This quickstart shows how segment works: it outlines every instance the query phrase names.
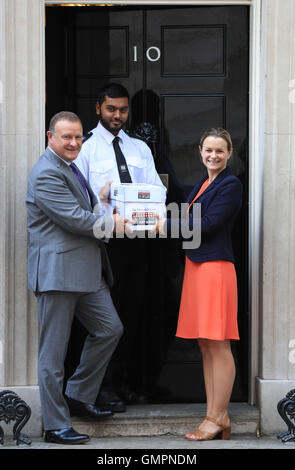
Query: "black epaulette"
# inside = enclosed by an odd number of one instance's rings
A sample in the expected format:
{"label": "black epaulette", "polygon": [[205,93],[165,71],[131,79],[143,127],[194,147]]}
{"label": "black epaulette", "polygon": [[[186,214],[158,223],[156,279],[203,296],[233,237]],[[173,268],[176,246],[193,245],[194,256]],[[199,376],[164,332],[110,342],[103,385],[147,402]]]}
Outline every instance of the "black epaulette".
{"label": "black epaulette", "polygon": [[84,137],[83,135],[83,143],[84,143],[94,134],[92,132],[88,132]]}

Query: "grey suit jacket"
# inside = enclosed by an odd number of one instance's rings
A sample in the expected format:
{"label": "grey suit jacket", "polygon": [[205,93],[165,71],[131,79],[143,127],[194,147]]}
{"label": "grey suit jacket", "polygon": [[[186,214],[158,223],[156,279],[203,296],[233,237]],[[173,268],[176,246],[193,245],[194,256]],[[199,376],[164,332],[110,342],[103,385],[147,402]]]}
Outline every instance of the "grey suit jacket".
{"label": "grey suit jacket", "polygon": [[71,168],[48,148],[33,167],[29,177],[26,202],[28,218],[29,243],[28,252],[28,287],[35,292],[42,292],[50,290],[87,292],[93,292],[99,289],[103,269],[104,269],[108,284],[112,284],[112,273],[103,242],[95,238],[93,231],[94,224],[101,224],[102,230],[106,223],[110,224],[110,218],[102,215],[93,213],[93,208],[97,203],[97,199],[88,183],[85,181],[91,200],[91,204]]}

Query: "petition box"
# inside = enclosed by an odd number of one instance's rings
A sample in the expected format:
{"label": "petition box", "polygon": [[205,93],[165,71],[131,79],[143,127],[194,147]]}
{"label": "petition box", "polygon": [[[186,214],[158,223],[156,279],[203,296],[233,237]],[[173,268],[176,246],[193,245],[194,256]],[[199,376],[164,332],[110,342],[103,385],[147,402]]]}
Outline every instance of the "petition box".
{"label": "petition box", "polygon": [[111,183],[110,196],[112,207],[117,207],[121,217],[134,221],[133,230],[148,230],[154,227],[157,222],[156,215],[165,216],[166,212],[165,199],[166,201],[166,190],[159,186],[142,183]]}

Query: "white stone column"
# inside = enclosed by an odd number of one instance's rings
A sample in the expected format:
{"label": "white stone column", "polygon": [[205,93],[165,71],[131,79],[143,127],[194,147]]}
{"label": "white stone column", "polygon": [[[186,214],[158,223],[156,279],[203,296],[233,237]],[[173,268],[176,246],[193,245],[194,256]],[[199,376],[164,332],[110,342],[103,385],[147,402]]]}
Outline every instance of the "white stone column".
{"label": "white stone column", "polygon": [[261,341],[260,354],[260,374],[257,380],[262,432],[274,432],[287,429],[277,412],[277,403],[291,388],[295,388],[295,259],[295,1],[263,0],[265,59],[264,94],[264,154],[255,157],[264,159],[262,258],[262,284],[260,337]]}
{"label": "white stone column", "polygon": [[35,406],[33,412],[37,412],[40,426],[40,410],[36,410],[38,406],[37,371],[38,323],[35,298],[27,291],[27,239],[25,199],[26,195],[28,174],[33,164],[38,158],[45,144],[43,140],[44,128],[44,70],[43,35],[39,33],[44,26],[44,7],[42,1],[30,0],[0,0],[0,50],[1,54],[0,71],[0,149],[1,153],[0,168],[0,210],[1,216],[0,235],[0,386],[5,389],[16,387],[31,387],[32,393],[26,393],[28,404]]}

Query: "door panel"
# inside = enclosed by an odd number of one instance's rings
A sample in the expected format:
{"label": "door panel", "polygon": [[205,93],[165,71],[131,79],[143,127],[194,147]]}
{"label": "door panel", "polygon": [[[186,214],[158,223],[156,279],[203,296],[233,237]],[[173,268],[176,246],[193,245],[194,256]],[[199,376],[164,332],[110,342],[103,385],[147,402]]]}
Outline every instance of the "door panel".
{"label": "door panel", "polygon": [[[163,26],[161,29],[161,40],[163,57],[162,62],[162,76],[167,77],[172,76],[176,77],[185,76],[222,76],[225,72],[224,50],[225,36],[225,28],[222,26],[218,27],[206,26]],[[206,55],[203,54],[206,47]]]}
{"label": "door panel", "polygon": [[[200,173],[203,169],[197,156],[198,141],[198,137],[195,133],[196,119],[191,117],[196,115],[196,111],[202,122],[203,130],[212,126],[212,114],[214,118],[215,125],[222,126],[224,120],[225,108],[225,101],[223,96],[197,95],[188,95],[184,94],[161,95],[161,129],[169,129],[169,160],[174,170],[180,185],[187,185],[192,186],[197,180]],[[168,152],[168,143],[167,140],[162,144]],[[191,142],[186,138],[191,135]]]}
{"label": "door panel", "polygon": [[[152,9],[146,10],[146,47],[158,48],[162,54],[159,60],[150,61],[146,57],[146,86],[158,99],[159,112],[154,123],[152,116],[146,115],[146,120],[151,122],[159,128],[160,141],[157,153],[157,164],[159,172],[168,174],[168,200],[181,202],[196,180],[205,172],[197,151],[199,141],[203,131],[212,126],[220,126],[228,129],[233,138],[234,152],[232,159],[232,170],[244,183],[244,206],[235,229],[234,247],[237,258],[237,271],[239,287],[239,322],[241,342],[232,345],[237,365],[237,377],[233,394],[233,400],[247,400],[247,380],[248,310],[247,288],[248,270],[247,234],[248,230],[247,185],[248,93],[248,7],[187,7],[189,8]],[[180,242],[176,239],[153,247],[154,257],[161,260],[160,274],[154,286],[162,300],[159,311],[150,307],[154,317],[151,335],[154,344],[158,324],[162,330],[158,337],[158,354],[154,354],[154,362],[158,357],[158,368],[157,385],[166,391],[165,400],[172,401],[206,400],[202,379],[202,367],[200,353],[195,341],[185,340],[175,337],[184,263]]]}
{"label": "door panel", "polygon": [[[129,30],[127,27],[116,28],[112,27],[106,28],[76,28],[76,41],[79,46],[76,50],[76,73],[79,80],[96,77],[112,77],[123,78],[128,77],[128,71],[129,63],[128,50],[129,40],[128,36]],[[109,44],[106,51],[109,61],[103,61],[99,55],[99,48],[95,57],[88,53],[97,44]]]}
{"label": "door panel", "polygon": [[[233,171],[242,181],[244,188],[244,202],[235,227],[233,237],[239,292],[239,326],[241,341],[232,345],[237,367],[237,376],[232,400],[247,401],[248,377],[248,153],[248,105],[249,9],[245,6],[178,7],[92,7],[78,8],[51,7],[46,9],[47,19],[46,35],[47,119],[61,109],[68,109],[79,113],[86,131],[96,126],[95,103],[97,90],[107,81],[116,81],[127,87],[130,94],[130,115],[128,125],[131,129],[145,121],[150,123],[157,129],[158,141],[152,148],[158,172],[165,175],[168,182],[168,201],[182,202],[194,183],[205,172],[197,151],[202,132],[213,125],[227,128],[232,135],[234,150],[231,166]],[[175,338],[184,266],[184,257],[180,240],[157,240],[148,241],[148,276],[145,299],[146,311],[138,341],[139,368],[133,373],[142,378],[143,390],[153,402],[205,401],[200,353],[196,341]]]}
{"label": "door panel", "polygon": [[[50,7],[46,7],[46,66],[47,88],[46,118],[48,123],[49,117],[61,109],[75,110],[82,120],[85,133],[97,125],[97,117],[95,113],[95,105],[96,93],[106,82],[115,81],[124,84],[132,97],[142,85],[143,79],[142,56],[142,35],[143,11],[136,9],[100,8]],[[134,61],[133,43],[137,45],[137,62]],[[56,74],[56,64],[58,64],[59,75]]]}

